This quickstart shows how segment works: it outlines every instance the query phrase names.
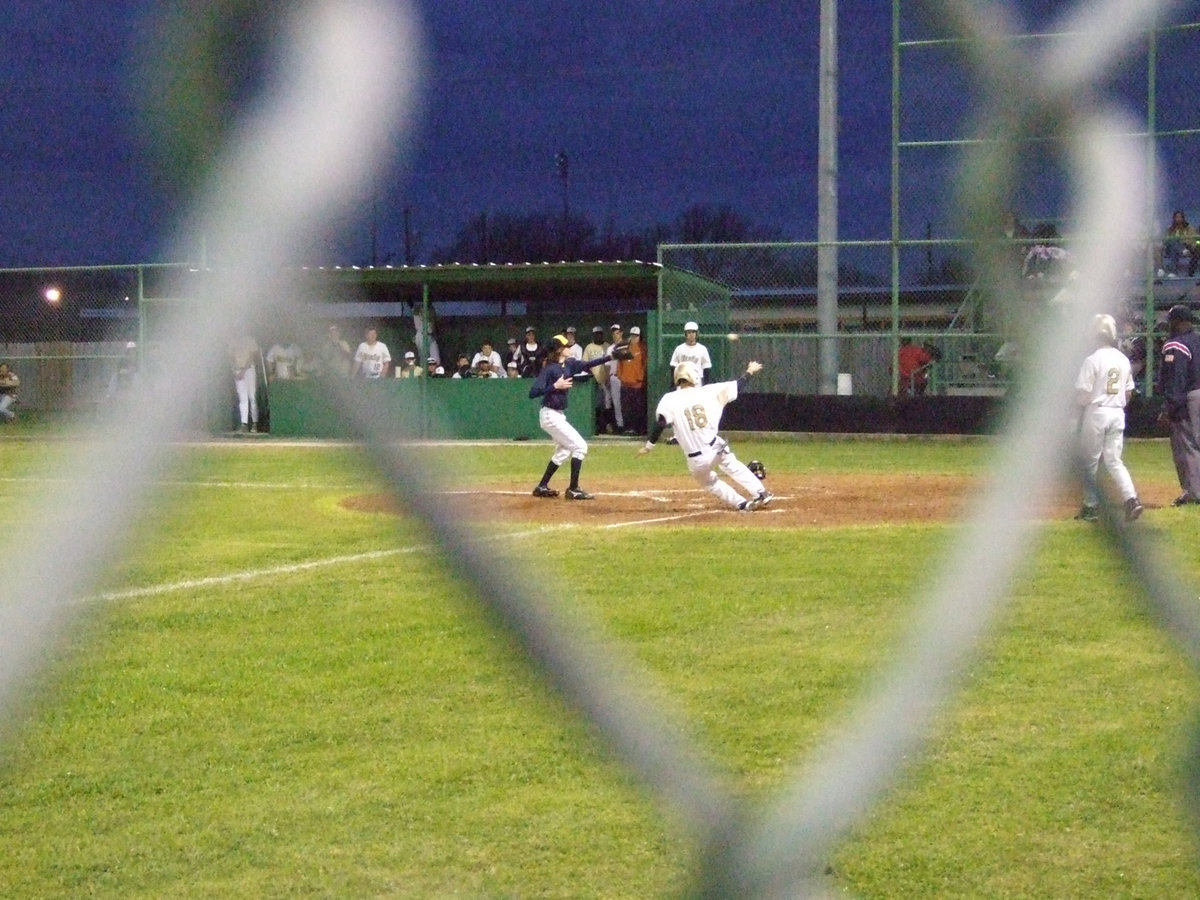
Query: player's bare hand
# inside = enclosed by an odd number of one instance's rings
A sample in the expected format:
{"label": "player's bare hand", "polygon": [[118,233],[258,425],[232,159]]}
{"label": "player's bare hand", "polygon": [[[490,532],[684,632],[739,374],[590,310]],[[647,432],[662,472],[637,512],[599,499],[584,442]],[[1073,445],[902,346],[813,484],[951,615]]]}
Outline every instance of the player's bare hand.
{"label": "player's bare hand", "polygon": [[574,383],[572,379],[562,375],[554,384],[555,389],[560,390],[568,390]]}
{"label": "player's bare hand", "polygon": [[763,367],[761,363],[757,361],[752,361],[747,364],[746,374],[752,376],[761,371]]}

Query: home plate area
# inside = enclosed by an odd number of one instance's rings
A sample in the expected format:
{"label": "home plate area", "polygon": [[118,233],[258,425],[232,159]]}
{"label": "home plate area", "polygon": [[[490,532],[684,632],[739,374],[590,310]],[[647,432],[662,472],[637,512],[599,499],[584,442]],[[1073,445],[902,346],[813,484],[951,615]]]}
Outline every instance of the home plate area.
{"label": "home plate area", "polygon": [[[541,523],[569,514],[573,519],[613,525],[631,524],[736,527],[790,527],[948,521],[960,518],[977,479],[956,475],[902,473],[867,477],[850,474],[810,476],[771,475],[763,484],[776,496],[768,508],[754,512],[738,512],[727,507],[687,476],[610,480],[586,477],[581,484],[596,497],[590,501],[568,501],[562,496],[550,499],[531,496],[535,478],[526,483],[502,483],[446,492],[447,503],[477,517],[481,502],[487,505],[490,517],[510,522]],[[347,508],[373,512],[398,512],[396,504],[388,495],[357,495],[342,501]],[[1043,514],[1048,518],[1070,518],[1078,508],[1079,498],[1068,494],[1047,503]],[[560,476],[551,485],[562,492],[568,481]]]}

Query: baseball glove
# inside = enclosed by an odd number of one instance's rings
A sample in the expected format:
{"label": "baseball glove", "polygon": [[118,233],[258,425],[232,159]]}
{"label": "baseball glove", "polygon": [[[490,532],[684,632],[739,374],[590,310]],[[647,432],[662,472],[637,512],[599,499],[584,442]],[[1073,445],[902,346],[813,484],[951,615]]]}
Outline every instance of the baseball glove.
{"label": "baseball glove", "polygon": [[612,357],[619,360],[631,360],[634,356],[633,352],[630,350],[628,342],[623,341],[613,345],[610,351]]}

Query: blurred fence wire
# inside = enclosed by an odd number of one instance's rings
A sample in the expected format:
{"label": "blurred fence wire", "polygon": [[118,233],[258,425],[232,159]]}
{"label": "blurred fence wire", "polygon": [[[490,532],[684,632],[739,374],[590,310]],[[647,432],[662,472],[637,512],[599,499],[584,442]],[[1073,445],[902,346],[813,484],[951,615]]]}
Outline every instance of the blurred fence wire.
{"label": "blurred fence wire", "polygon": [[[542,601],[539,586],[442,511],[432,492],[440,479],[380,431],[357,393],[343,390],[348,430],[364,439],[394,492],[426,522],[490,612],[518,638],[533,665],[602,733],[619,757],[691,830],[700,850],[699,891],[712,896],[797,896],[823,893],[825,864],[836,845],[886,791],[922,747],[935,711],[956,691],[964,665],[1006,599],[1011,580],[1036,539],[1035,507],[1072,457],[1068,412],[1076,361],[1087,354],[1084,322],[1110,305],[1144,207],[1143,160],[1120,136],[1130,125],[1089,87],[1170,4],[1145,0],[1082,3],[1067,18],[1077,35],[1043,57],[990,38],[1014,30],[1003,5],[929,0],[927,9],[963,39],[983,99],[976,117],[981,140],[965,157],[960,202],[968,222],[995,222],[1006,207],[1023,151],[1019,139],[1030,124],[1052,116],[1061,124],[1077,219],[1097,225],[1080,252],[1080,285],[1066,314],[1037,323],[1030,352],[1037,378],[1010,412],[994,469],[942,571],[936,575],[898,658],[863,699],[850,722],[765,811],[742,808],[676,728],[664,726],[675,714],[636,686],[642,678],[630,656]],[[202,395],[228,326],[252,307],[258,320],[281,314],[281,275],[296,249],[308,246],[404,136],[420,66],[420,35],[409,7],[380,0],[310,1],[285,10],[271,5],[285,48],[271,101],[230,136],[214,176],[177,238],[188,243],[201,234],[225,263],[209,280],[207,303],[181,306],[166,327],[180,349],[172,403],[143,406],[133,397],[62,465],[72,476],[38,519],[24,523],[3,553],[7,587],[0,611],[0,703],[8,721],[47,647],[60,638],[101,567],[128,533],[161,469],[170,464],[169,443],[185,426],[185,410]],[[1105,508],[1105,533],[1144,587],[1152,611],[1200,669],[1200,623],[1193,595],[1172,579],[1144,538]],[[979,264],[997,270],[1004,262],[985,258]]]}

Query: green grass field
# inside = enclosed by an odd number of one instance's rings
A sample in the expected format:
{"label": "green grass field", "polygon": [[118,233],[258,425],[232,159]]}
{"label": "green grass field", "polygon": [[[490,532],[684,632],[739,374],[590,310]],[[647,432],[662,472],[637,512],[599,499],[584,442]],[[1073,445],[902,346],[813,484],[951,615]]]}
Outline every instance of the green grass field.
{"label": "green grass field", "polygon": [[[692,888],[696,861],[681,824],[664,814],[541,682],[477,606],[417,522],[387,514],[350,512],[339,501],[380,487],[356,450],[332,446],[279,447],[268,441],[187,447],[128,550],[103,576],[84,618],[29,692],[25,715],[0,747],[0,897],[296,897],[300,896],[637,897],[678,895]],[[834,889],[864,897],[1200,897],[1197,847],[1181,804],[1183,745],[1200,699],[1196,675],[1143,613],[1138,589],[1122,573],[1091,525],[1054,520],[956,702],[942,713],[928,753],[831,859]],[[774,528],[764,515],[751,528],[689,525],[556,532],[554,538],[480,512],[479,528],[514,537],[498,544],[520,567],[622,645],[687,718],[706,755],[747,802],[767,801],[837,729],[855,698],[887,659],[957,526],[872,524],[822,529]],[[981,474],[989,461],[987,442],[754,441],[736,442],[741,458],[762,457],[773,473],[912,471]],[[440,447],[429,453],[465,486],[538,476],[548,452],[540,443]],[[0,497],[12,529],[43,492],[62,443],[4,440]],[[1197,579],[1196,508],[1149,510],[1137,527],[1152,528],[1189,579]],[[680,475],[678,454],[660,452],[636,463],[626,443],[594,447],[587,472]],[[1132,441],[1125,456],[1140,486],[1173,482],[1166,445]]]}

